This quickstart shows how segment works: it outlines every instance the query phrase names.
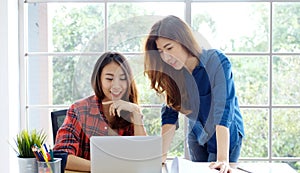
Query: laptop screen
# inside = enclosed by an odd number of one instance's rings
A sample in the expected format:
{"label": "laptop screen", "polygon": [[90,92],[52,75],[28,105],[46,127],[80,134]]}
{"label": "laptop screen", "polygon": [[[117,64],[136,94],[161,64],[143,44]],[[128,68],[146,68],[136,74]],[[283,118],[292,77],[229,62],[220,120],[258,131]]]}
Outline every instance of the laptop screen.
{"label": "laptop screen", "polygon": [[97,173],[101,172],[108,173],[161,173],[162,167],[161,161],[162,153],[162,144],[160,136],[94,136],[90,138],[91,156],[91,169],[92,173]]}

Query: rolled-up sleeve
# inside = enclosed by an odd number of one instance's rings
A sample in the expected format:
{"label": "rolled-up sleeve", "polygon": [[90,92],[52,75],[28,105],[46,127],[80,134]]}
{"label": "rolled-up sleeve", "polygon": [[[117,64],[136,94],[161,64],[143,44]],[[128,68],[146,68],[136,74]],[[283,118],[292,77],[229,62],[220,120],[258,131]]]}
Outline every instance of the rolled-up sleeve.
{"label": "rolled-up sleeve", "polygon": [[178,129],[179,125],[178,118],[179,112],[171,108],[164,104],[162,107],[161,111],[161,115],[162,125],[169,124],[176,124],[176,129]]}
{"label": "rolled-up sleeve", "polygon": [[218,55],[220,60],[218,67],[219,67],[217,71],[216,71],[214,84],[212,88],[214,95],[213,94],[214,109],[213,113],[215,118],[214,119],[214,124],[217,125],[217,124],[222,125],[227,127],[231,126],[231,124],[233,120],[234,114],[233,112],[235,104],[235,90],[233,81],[233,77],[231,69],[231,64],[227,57],[223,54],[219,52],[218,51]]}

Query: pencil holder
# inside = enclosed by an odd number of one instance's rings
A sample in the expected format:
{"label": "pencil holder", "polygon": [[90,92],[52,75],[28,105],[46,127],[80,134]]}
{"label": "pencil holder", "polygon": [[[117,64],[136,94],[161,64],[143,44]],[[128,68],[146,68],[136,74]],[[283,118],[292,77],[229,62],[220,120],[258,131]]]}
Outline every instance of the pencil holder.
{"label": "pencil holder", "polygon": [[61,160],[63,159],[59,158],[54,158],[54,161],[45,162],[41,161],[37,161],[38,165],[38,173],[61,173]]}

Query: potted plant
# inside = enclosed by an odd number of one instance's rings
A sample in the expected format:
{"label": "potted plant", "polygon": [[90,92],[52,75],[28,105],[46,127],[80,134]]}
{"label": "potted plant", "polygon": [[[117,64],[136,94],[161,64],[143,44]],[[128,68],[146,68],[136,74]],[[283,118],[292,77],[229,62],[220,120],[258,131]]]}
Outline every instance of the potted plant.
{"label": "potted plant", "polygon": [[45,132],[41,131],[33,130],[29,132],[29,131],[25,129],[19,132],[14,140],[16,145],[16,149],[15,149],[19,159],[19,168],[20,172],[25,173],[37,173],[37,164],[35,156],[32,150],[32,146],[37,145],[39,148],[45,141],[47,136]]}

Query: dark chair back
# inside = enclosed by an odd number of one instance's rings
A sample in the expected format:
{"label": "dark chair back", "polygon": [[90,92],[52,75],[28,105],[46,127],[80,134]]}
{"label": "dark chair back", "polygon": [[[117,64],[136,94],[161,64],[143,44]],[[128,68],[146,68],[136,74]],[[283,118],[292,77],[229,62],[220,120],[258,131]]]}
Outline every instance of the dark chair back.
{"label": "dark chair back", "polygon": [[64,110],[60,110],[51,112],[52,130],[53,128],[53,140],[55,144],[55,140],[56,138],[57,132],[59,128],[63,123],[67,113],[67,109],[62,109]]}

